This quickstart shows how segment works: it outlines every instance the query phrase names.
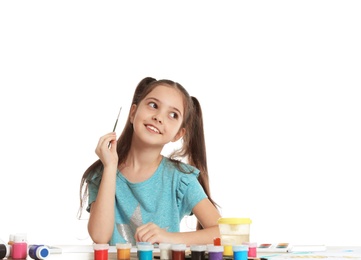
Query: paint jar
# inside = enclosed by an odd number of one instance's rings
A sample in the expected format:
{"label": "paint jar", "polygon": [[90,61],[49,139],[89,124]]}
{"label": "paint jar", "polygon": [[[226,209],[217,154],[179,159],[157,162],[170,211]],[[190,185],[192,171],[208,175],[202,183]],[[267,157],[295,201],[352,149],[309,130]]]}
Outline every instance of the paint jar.
{"label": "paint jar", "polygon": [[12,250],[11,255],[12,259],[26,259],[27,257],[27,242],[27,238],[26,234],[16,234],[14,237],[14,242],[12,246]]}
{"label": "paint jar", "polygon": [[10,248],[12,247],[6,244],[1,243],[0,246],[0,259],[9,258],[10,254]]}
{"label": "paint jar", "polygon": [[243,244],[241,245],[234,245],[232,246],[233,254],[233,259],[236,260],[247,260],[248,258],[248,246]]}
{"label": "paint jar", "polygon": [[172,254],[172,260],[185,260],[185,256],[186,244],[172,244],[171,248]]}
{"label": "paint jar", "polygon": [[153,255],[154,245],[149,243],[150,244],[138,244],[137,247],[138,256],[139,260],[151,260],[153,259]]}
{"label": "paint jar", "polygon": [[9,246],[10,253],[9,251],[10,256],[9,254],[10,258],[12,255],[12,246],[14,242],[14,239],[15,235],[14,234],[10,234],[9,237],[8,244],[10,247]]}
{"label": "paint jar", "polygon": [[248,257],[251,258],[256,258],[257,256],[257,243],[253,242],[244,242],[241,244],[247,245],[248,247]]}
{"label": "paint jar", "polygon": [[109,244],[93,244],[94,254],[94,260],[108,260],[108,258]]}
{"label": "paint jar", "polygon": [[171,258],[171,244],[169,243],[159,243],[160,257],[161,260],[170,260]]}
{"label": "paint jar", "polygon": [[8,245],[13,245],[15,236],[14,234],[10,234],[9,237]]}
{"label": "paint jar", "polygon": [[[136,244],[137,250],[139,246],[140,245],[151,245],[151,243],[149,242],[136,242]],[[139,251],[138,249],[137,252],[137,256],[139,259]]]}
{"label": "paint jar", "polygon": [[204,260],[205,258],[206,249],[207,249],[206,245],[192,245],[190,246],[191,256],[191,260]]}
{"label": "paint jar", "polygon": [[218,246],[222,245],[221,244],[221,238],[219,237],[217,237],[213,239],[213,245]]}
{"label": "paint jar", "polygon": [[32,259],[39,260],[45,259],[49,256],[49,252],[50,252],[48,247],[44,245],[30,245],[29,248],[28,253],[29,251],[29,255]]}
{"label": "paint jar", "polygon": [[117,260],[129,260],[130,258],[132,244],[130,243],[118,243],[116,244],[117,254]]}
{"label": "paint jar", "polygon": [[211,260],[221,260],[223,259],[223,255],[224,247],[220,245],[210,245],[207,247],[208,255],[208,259]]}
{"label": "paint jar", "polygon": [[250,234],[250,224],[253,222],[248,218],[220,218],[218,221],[219,228],[221,236],[221,243],[224,247],[224,256],[232,256],[233,254],[232,245],[240,245],[244,242],[249,242]]}

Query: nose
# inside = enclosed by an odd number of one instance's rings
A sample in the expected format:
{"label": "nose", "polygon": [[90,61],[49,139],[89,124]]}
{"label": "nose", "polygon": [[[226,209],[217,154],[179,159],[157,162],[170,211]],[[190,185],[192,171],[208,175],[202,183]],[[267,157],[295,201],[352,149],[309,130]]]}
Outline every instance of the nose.
{"label": "nose", "polygon": [[161,117],[158,115],[154,115],[152,118],[152,120],[157,121],[160,123],[162,123]]}

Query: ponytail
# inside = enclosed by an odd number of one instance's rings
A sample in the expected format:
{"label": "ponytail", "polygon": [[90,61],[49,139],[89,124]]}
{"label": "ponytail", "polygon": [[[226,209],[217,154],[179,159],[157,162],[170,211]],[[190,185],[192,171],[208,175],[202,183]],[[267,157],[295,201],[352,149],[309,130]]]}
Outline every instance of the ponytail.
{"label": "ponytail", "polygon": [[[196,98],[192,96],[193,106],[194,107],[191,125],[192,125],[192,133],[188,135],[189,139],[189,153],[188,159],[190,164],[194,166],[200,170],[198,180],[212,204],[216,207],[218,206],[211,197],[210,190],[208,171],[207,160],[206,148],[204,132],[203,121],[203,116],[201,107],[199,102]],[[198,220],[197,225],[197,230],[202,228]]]}

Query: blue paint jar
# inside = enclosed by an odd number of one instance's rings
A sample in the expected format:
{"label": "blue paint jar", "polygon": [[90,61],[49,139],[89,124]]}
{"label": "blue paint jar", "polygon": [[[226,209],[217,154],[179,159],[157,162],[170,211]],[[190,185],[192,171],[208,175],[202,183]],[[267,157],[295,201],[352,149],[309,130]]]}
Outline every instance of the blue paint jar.
{"label": "blue paint jar", "polygon": [[151,244],[138,244],[137,247],[137,251],[139,259],[140,260],[152,260],[153,258],[153,252],[154,246]]}
{"label": "blue paint jar", "polygon": [[233,259],[236,260],[247,260],[248,258],[248,246],[246,245],[234,245],[232,246],[233,254]]}
{"label": "blue paint jar", "polygon": [[29,247],[29,255],[32,259],[39,260],[45,259],[49,256],[49,252],[50,252],[48,247],[44,245],[32,245],[30,246]]}

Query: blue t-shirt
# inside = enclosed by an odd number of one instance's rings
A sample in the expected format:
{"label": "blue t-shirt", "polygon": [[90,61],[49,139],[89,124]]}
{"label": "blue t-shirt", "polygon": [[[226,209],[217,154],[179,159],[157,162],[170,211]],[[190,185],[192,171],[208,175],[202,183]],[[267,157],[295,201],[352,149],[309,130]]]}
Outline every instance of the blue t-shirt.
{"label": "blue t-shirt", "polygon": [[[207,197],[203,189],[198,180],[199,170],[185,163],[180,163],[180,165],[185,172],[180,171],[175,164],[164,156],[161,162],[157,169],[151,177],[143,182],[135,183],[130,182],[117,170],[115,201],[115,224],[111,241],[109,241],[110,245],[123,242],[128,242],[135,245],[134,235],[137,227],[147,223],[152,222],[165,229],[169,232],[180,232],[180,222],[185,215],[191,214],[193,207],[202,200]],[[88,183],[89,197],[89,204],[88,211],[90,206],[96,199],[101,178],[101,172],[97,172]]]}

